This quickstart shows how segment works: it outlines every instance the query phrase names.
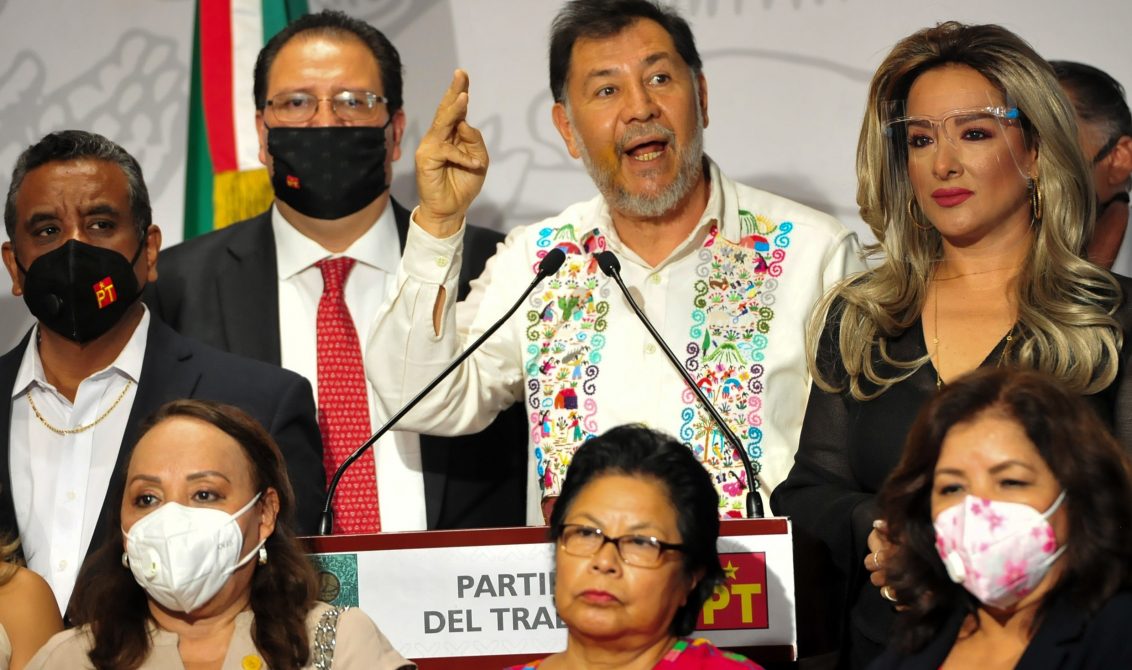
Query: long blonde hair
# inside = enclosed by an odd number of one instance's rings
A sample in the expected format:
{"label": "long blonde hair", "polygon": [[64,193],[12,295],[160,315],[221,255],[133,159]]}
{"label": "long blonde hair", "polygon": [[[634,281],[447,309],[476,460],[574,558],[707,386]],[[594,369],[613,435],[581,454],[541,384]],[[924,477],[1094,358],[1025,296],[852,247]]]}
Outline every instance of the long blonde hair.
{"label": "long blonde hair", "polygon": [[[915,373],[928,359],[894,360],[887,351],[887,341],[913,325],[921,315],[933,265],[942,255],[941,237],[934,228],[920,228],[909,211],[913,193],[903,157],[891,152],[886,127],[893,101],[904,101],[913,82],[922,73],[945,64],[967,65],[981,74],[1020,110],[1028,148],[1036,148],[1042,215],[1034,224],[1033,242],[1018,279],[1018,330],[1023,336],[1011,354],[1019,365],[1048,372],[1077,393],[1095,393],[1115,380],[1123,335],[1113,315],[1122,298],[1119,285],[1110,274],[1080,257],[1092,230],[1095,213],[1091,174],[1078,147],[1075,117],[1049,64],[1018,36],[998,25],[967,25],[948,21],[900,40],[878,69],[872,81],[857,151],[858,201],[861,216],[879,241],[865,248],[869,256],[880,261],[874,270],[843,281],[822,298],[807,331],[808,361],[816,383],[829,392],[843,391],[817,365],[817,344],[829,311],[841,321],[838,345],[850,393],[859,400],[871,399]],[[878,369],[875,358],[896,371],[890,377]]]}

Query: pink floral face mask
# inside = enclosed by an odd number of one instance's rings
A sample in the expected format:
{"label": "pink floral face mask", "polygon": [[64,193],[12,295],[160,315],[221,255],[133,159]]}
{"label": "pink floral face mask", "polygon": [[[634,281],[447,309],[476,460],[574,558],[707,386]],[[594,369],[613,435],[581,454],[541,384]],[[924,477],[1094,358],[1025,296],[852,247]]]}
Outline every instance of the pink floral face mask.
{"label": "pink floral face mask", "polygon": [[1033,591],[1066,547],[1058,547],[1053,528],[1047,520],[1064,501],[1065,494],[1063,490],[1047,511],[1042,513],[1026,504],[990,500],[968,495],[962,503],[942,511],[934,521],[937,550],[951,579],[960,584],[985,605],[1000,609],[1009,608]]}

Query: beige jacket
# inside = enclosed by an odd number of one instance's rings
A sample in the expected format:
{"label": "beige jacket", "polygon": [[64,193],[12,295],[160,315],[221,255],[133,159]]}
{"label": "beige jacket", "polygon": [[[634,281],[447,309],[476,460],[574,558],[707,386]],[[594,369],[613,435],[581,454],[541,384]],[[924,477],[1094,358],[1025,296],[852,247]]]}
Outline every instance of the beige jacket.
{"label": "beige jacket", "polygon": [[[333,670],[371,669],[376,670],[395,670],[416,668],[396,651],[370,618],[361,609],[349,609],[339,616],[332,666]],[[93,668],[87,655],[92,642],[86,626],[57,633],[35,656],[28,665],[28,670],[54,669],[67,670],[87,670]],[[249,610],[237,616],[235,629],[221,670],[267,670],[266,662],[259,655],[252,641],[251,627],[254,617]],[[178,650],[178,635],[151,625],[152,645],[150,654],[139,670],[184,670]],[[329,606],[320,602],[311,609],[306,620],[313,649],[316,627]],[[313,652],[311,662],[303,670],[313,668]]]}

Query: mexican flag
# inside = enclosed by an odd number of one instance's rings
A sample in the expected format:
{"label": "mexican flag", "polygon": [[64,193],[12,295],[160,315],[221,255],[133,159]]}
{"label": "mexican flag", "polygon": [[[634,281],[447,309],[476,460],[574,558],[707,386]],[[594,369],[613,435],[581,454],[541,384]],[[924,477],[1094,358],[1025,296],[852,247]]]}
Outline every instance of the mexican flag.
{"label": "mexican flag", "polygon": [[250,217],[265,210],[274,196],[266,170],[259,161],[253,93],[253,75],[255,60],[264,43],[294,19],[308,11],[307,0],[197,0],[194,37],[186,176],[184,240]]}

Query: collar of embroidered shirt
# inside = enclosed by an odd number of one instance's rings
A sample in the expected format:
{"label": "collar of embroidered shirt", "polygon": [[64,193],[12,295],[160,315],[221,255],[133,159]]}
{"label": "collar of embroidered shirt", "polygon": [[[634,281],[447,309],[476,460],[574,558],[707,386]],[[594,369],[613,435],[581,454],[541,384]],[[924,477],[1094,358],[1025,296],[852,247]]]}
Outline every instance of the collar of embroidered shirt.
{"label": "collar of embroidered shirt", "polygon": [[[721,176],[717,165],[710,159],[705,156],[709,178],[709,199],[698,223],[685,240],[679,244],[665,260],[650,269],[655,272],[661,271],[668,265],[679,260],[702,247],[713,223],[724,220],[723,205],[724,201]],[[604,197],[597,196],[594,217],[596,226],[606,238],[609,249],[618,255],[622,261],[629,261],[644,267],[649,267],[640,256],[621,241],[614,226]]]}
{"label": "collar of embroidered shirt", "polygon": [[316,242],[305,236],[287,222],[276,206],[272,206],[272,226],[275,238],[278,280],[286,280],[311,267],[318,261],[335,256],[344,256],[391,274],[396,272],[400,258],[400,246],[392,204],[386,206],[374,225],[341,254],[332,254]]}
{"label": "collar of embroidered shirt", "polygon": [[[150,320],[148,309],[143,306],[143,316],[125,346],[113,362],[105,368],[87,378],[95,380],[118,374],[137,384],[141,376]],[[23,395],[34,384],[44,391],[51,393],[67,406],[72,404],[47,381],[37,346],[39,324],[35,324],[31,333],[26,350],[17,373],[12,395],[13,400]]]}

